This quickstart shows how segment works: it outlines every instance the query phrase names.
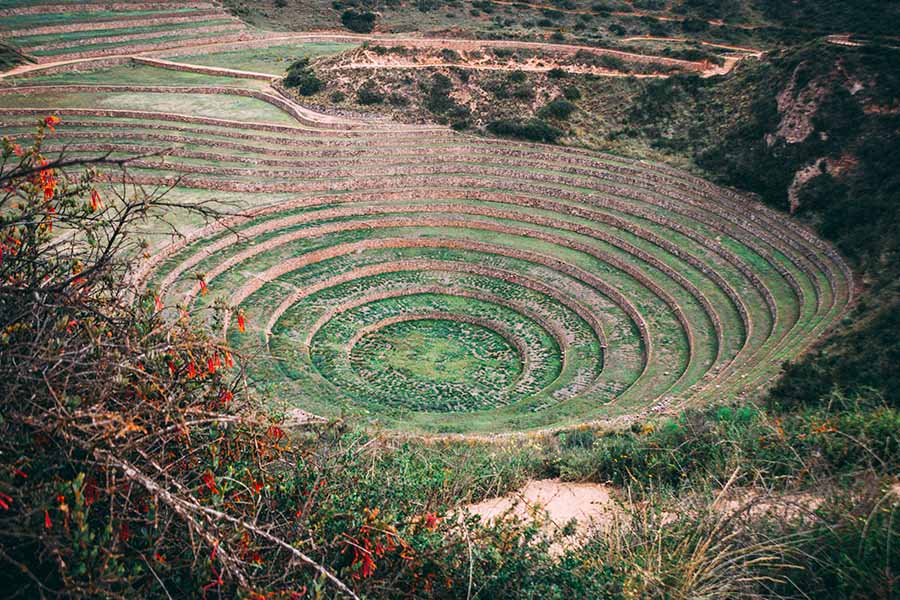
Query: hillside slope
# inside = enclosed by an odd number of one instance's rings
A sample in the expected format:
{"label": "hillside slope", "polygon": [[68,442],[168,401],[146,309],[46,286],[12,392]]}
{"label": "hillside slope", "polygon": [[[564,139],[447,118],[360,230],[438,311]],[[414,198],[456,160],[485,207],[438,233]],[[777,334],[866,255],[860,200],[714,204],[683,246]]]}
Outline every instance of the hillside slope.
{"label": "hillside slope", "polygon": [[893,66],[900,58],[896,50],[881,48],[848,48],[819,43],[777,53],[758,63],[745,65],[729,76],[716,80],[678,78],[649,82],[630,112],[629,126],[610,135],[636,137],[662,152],[689,155],[703,171],[723,183],[759,194],[767,204],[800,216],[831,240],[855,263],[863,293],[861,302],[834,339],[799,367],[792,368],[779,393],[810,400],[829,391],[831,382],[850,389],[872,385],[897,400],[898,323],[893,315],[897,306],[898,244],[900,237],[900,147],[897,142],[900,131],[900,78]]}

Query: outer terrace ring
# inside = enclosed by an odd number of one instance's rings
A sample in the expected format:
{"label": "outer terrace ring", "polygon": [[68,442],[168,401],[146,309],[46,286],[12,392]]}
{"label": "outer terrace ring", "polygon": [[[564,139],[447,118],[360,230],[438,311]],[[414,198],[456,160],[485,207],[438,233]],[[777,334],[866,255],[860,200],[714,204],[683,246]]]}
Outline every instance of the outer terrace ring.
{"label": "outer terrace ring", "polygon": [[[237,192],[289,192],[298,196],[192,232],[154,255],[136,274],[167,297],[205,304],[188,285],[195,271],[204,272],[212,293],[251,313],[252,331],[266,347],[284,315],[324,294],[358,290],[323,313],[311,315],[315,328],[301,332],[309,342],[330,319],[358,306],[396,306],[379,302],[441,291],[461,300],[503,300],[489,293],[488,281],[519,286],[548,306],[508,303],[506,308],[551,328],[563,362],[570,361],[565,320],[548,308],[551,304],[578,316],[597,338],[602,370],[572,398],[546,410],[547,418],[511,419],[476,429],[485,432],[567,426],[600,418],[633,419],[675,400],[681,403],[750,392],[777,372],[779,364],[799,354],[836,321],[853,298],[852,275],[838,253],[807,230],[760,205],[672,168],[585,151],[473,138],[444,130],[358,123],[322,123],[302,107],[282,105],[301,125],[288,126],[136,111],[65,109],[56,112],[72,116],[71,153],[107,150],[124,154],[159,150],[161,144],[185,144],[168,154],[165,162],[142,160],[133,165],[138,182]],[[627,389],[614,389],[608,403],[580,402],[602,389],[609,371],[626,362],[640,369]],[[446,272],[451,282],[477,274],[484,289],[413,283]],[[235,94],[234,90],[137,86],[146,93]],[[18,127],[18,119],[47,109],[0,109],[4,126]],[[113,87],[82,86],[84,92],[122,91]],[[276,106],[282,99],[248,94]],[[222,332],[235,340],[226,314]],[[595,301],[618,311],[614,319]],[[409,426],[423,430],[422,419]],[[404,429],[403,419],[390,424]]]}

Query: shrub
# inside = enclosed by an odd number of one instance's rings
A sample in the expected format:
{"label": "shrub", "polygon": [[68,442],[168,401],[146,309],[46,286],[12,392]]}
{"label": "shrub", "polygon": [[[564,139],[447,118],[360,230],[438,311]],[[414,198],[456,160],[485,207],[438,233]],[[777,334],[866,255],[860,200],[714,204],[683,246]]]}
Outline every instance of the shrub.
{"label": "shrub", "polygon": [[449,62],[459,62],[461,59],[460,55],[455,50],[447,48],[441,49],[441,56],[444,61]]}
{"label": "shrub", "polygon": [[289,88],[296,88],[301,95],[307,96],[312,95],[319,91],[324,87],[324,83],[320,80],[310,65],[308,58],[304,57],[294,62],[289,68],[286,76],[284,80],[284,85]]}
{"label": "shrub", "polygon": [[547,76],[552,79],[562,79],[568,77],[568,73],[564,69],[556,67],[547,71]]}
{"label": "shrub", "polygon": [[432,76],[425,103],[425,107],[431,112],[437,114],[443,114],[455,108],[457,104],[449,95],[453,88],[453,83],[448,77],[442,74],[437,73]]}
{"label": "shrub", "polygon": [[409,104],[409,98],[403,94],[399,92],[393,92],[388,95],[387,99],[389,104],[393,106],[405,106]]}
{"label": "shrub", "polygon": [[562,98],[556,98],[541,108],[538,112],[539,116],[545,118],[566,119],[578,108],[571,102]]}
{"label": "shrub", "polygon": [[377,89],[375,84],[371,79],[362,85],[356,92],[357,102],[363,105],[370,105],[379,104],[383,102],[385,98],[383,93]]}
{"label": "shrub", "polygon": [[354,9],[348,9],[341,14],[341,21],[344,26],[352,31],[359,33],[370,33],[374,29],[376,18],[374,13],[367,11],[358,11]]}
{"label": "shrub", "polygon": [[531,85],[527,83],[523,83],[515,88],[512,92],[512,96],[518,99],[523,100],[529,100],[533,99],[535,94],[534,89]]}
{"label": "shrub", "polygon": [[562,136],[563,131],[543,121],[536,119],[524,121],[504,119],[490,122],[486,127],[488,131],[494,135],[512,137],[531,141],[540,142],[554,143]]}
{"label": "shrub", "polygon": [[582,96],[581,92],[579,88],[574,86],[569,86],[563,89],[563,94],[566,99],[573,102],[579,100]]}
{"label": "shrub", "polygon": [[343,91],[339,90],[335,90],[330,97],[331,101],[335,103],[341,103],[346,99],[346,95]]}
{"label": "shrub", "polygon": [[526,81],[527,77],[526,72],[519,70],[515,70],[510,72],[508,76],[508,81],[515,83],[521,83]]}

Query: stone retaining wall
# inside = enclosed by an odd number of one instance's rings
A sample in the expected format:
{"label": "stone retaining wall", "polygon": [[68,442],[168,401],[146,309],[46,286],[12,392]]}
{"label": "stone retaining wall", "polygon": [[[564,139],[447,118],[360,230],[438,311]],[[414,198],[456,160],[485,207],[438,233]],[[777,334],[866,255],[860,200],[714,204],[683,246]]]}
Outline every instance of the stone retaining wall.
{"label": "stone retaining wall", "polygon": [[240,22],[239,20],[226,14],[220,9],[208,9],[193,12],[189,15],[179,12],[163,13],[152,16],[129,18],[110,17],[94,19],[90,21],[74,22],[43,26],[32,27],[25,29],[15,29],[2,31],[5,39],[37,35],[57,34],[120,28],[138,27],[160,25],[195,22],[200,17],[210,17],[214,16],[231,19]]}
{"label": "stone retaining wall", "polygon": [[133,57],[133,62],[164,69],[185,72],[189,72],[207,75],[217,75],[238,78],[258,80],[267,82],[276,79],[276,76],[266,75],[266,74],[220,68],[210,66],[194,65],[141,57]]}
{"label": "stone retaining wall", "polygon": [[72,12],[74,6],[78,12],[134,11],[141,10],[162,10],[175,6],[179,8],[214,9],[214,5],[209,2],[190,2],[186,1],[168,2],[90,2],[81,1],[76,4],[49,4],[26,6],[19,6],[11,8],[0,9],[0,17],[24,15],[49,14],[64,12]]}
{"label": "stone retaining wall", "polygon": [[[85,39],[75,39],[20,47],[21,51],[28,54],[45,51],[70,48],[77,49],[86,45],[115,43],[158,38],[169,33],[164,31],[153,31],[144,33],[126,34],[119,34],[100,37],[93,37]],[[234,30],[235,24],[220,25],[191,28],[178,28],[172,31],[172,35],[187,35],[211,33]],[[80,53],[94,53],[93,49],[77,52]],[[69,57],[68,52],[64,56]],[[133,47],[129,43],[128,47]],[[53,58],[58,59],[58,55]]]}

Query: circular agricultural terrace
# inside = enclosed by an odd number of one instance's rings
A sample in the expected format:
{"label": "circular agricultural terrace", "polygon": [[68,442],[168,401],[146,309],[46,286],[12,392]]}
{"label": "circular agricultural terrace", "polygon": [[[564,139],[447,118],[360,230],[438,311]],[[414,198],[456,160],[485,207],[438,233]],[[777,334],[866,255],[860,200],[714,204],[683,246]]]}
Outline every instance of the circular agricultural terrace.
{"label": "circular agricultural terrace", "polygon": [[[237,348],[264,357],[249,364],[250,382],[270,397],[317,415],[362,414],[389,427],[419,431],[490,433],[570,426],[590,421],[625,422],[675,405],[749,393],[770,381],[784,361],[796,357],[841,316],[851,297],[852,276],[837,252],[789,219],[745,198],[669,167],[581,150],[477,138],[437,128],[332,121],[322,124],[273,98],[265,99],[292,113],[299,125],[287,126],[125,110],[62,109],[61,142],[72,152],[140,153],[177,145],[165,159],[145,159],[131,168],[139,181],[236,192],[289,194],[287,198],[192,232],[155,252],[141,271],[146,285],[160,293],[166,305],[209,306],[221,300],[232,310],[211,324]],[[5,127],[26,126],[41,110],[3,109]],[[247,332],[238,332],[236,314],[242,314]],[[183,93],[236,93],[213,89]],[[199,276],[209,291],[200,295]]]}

